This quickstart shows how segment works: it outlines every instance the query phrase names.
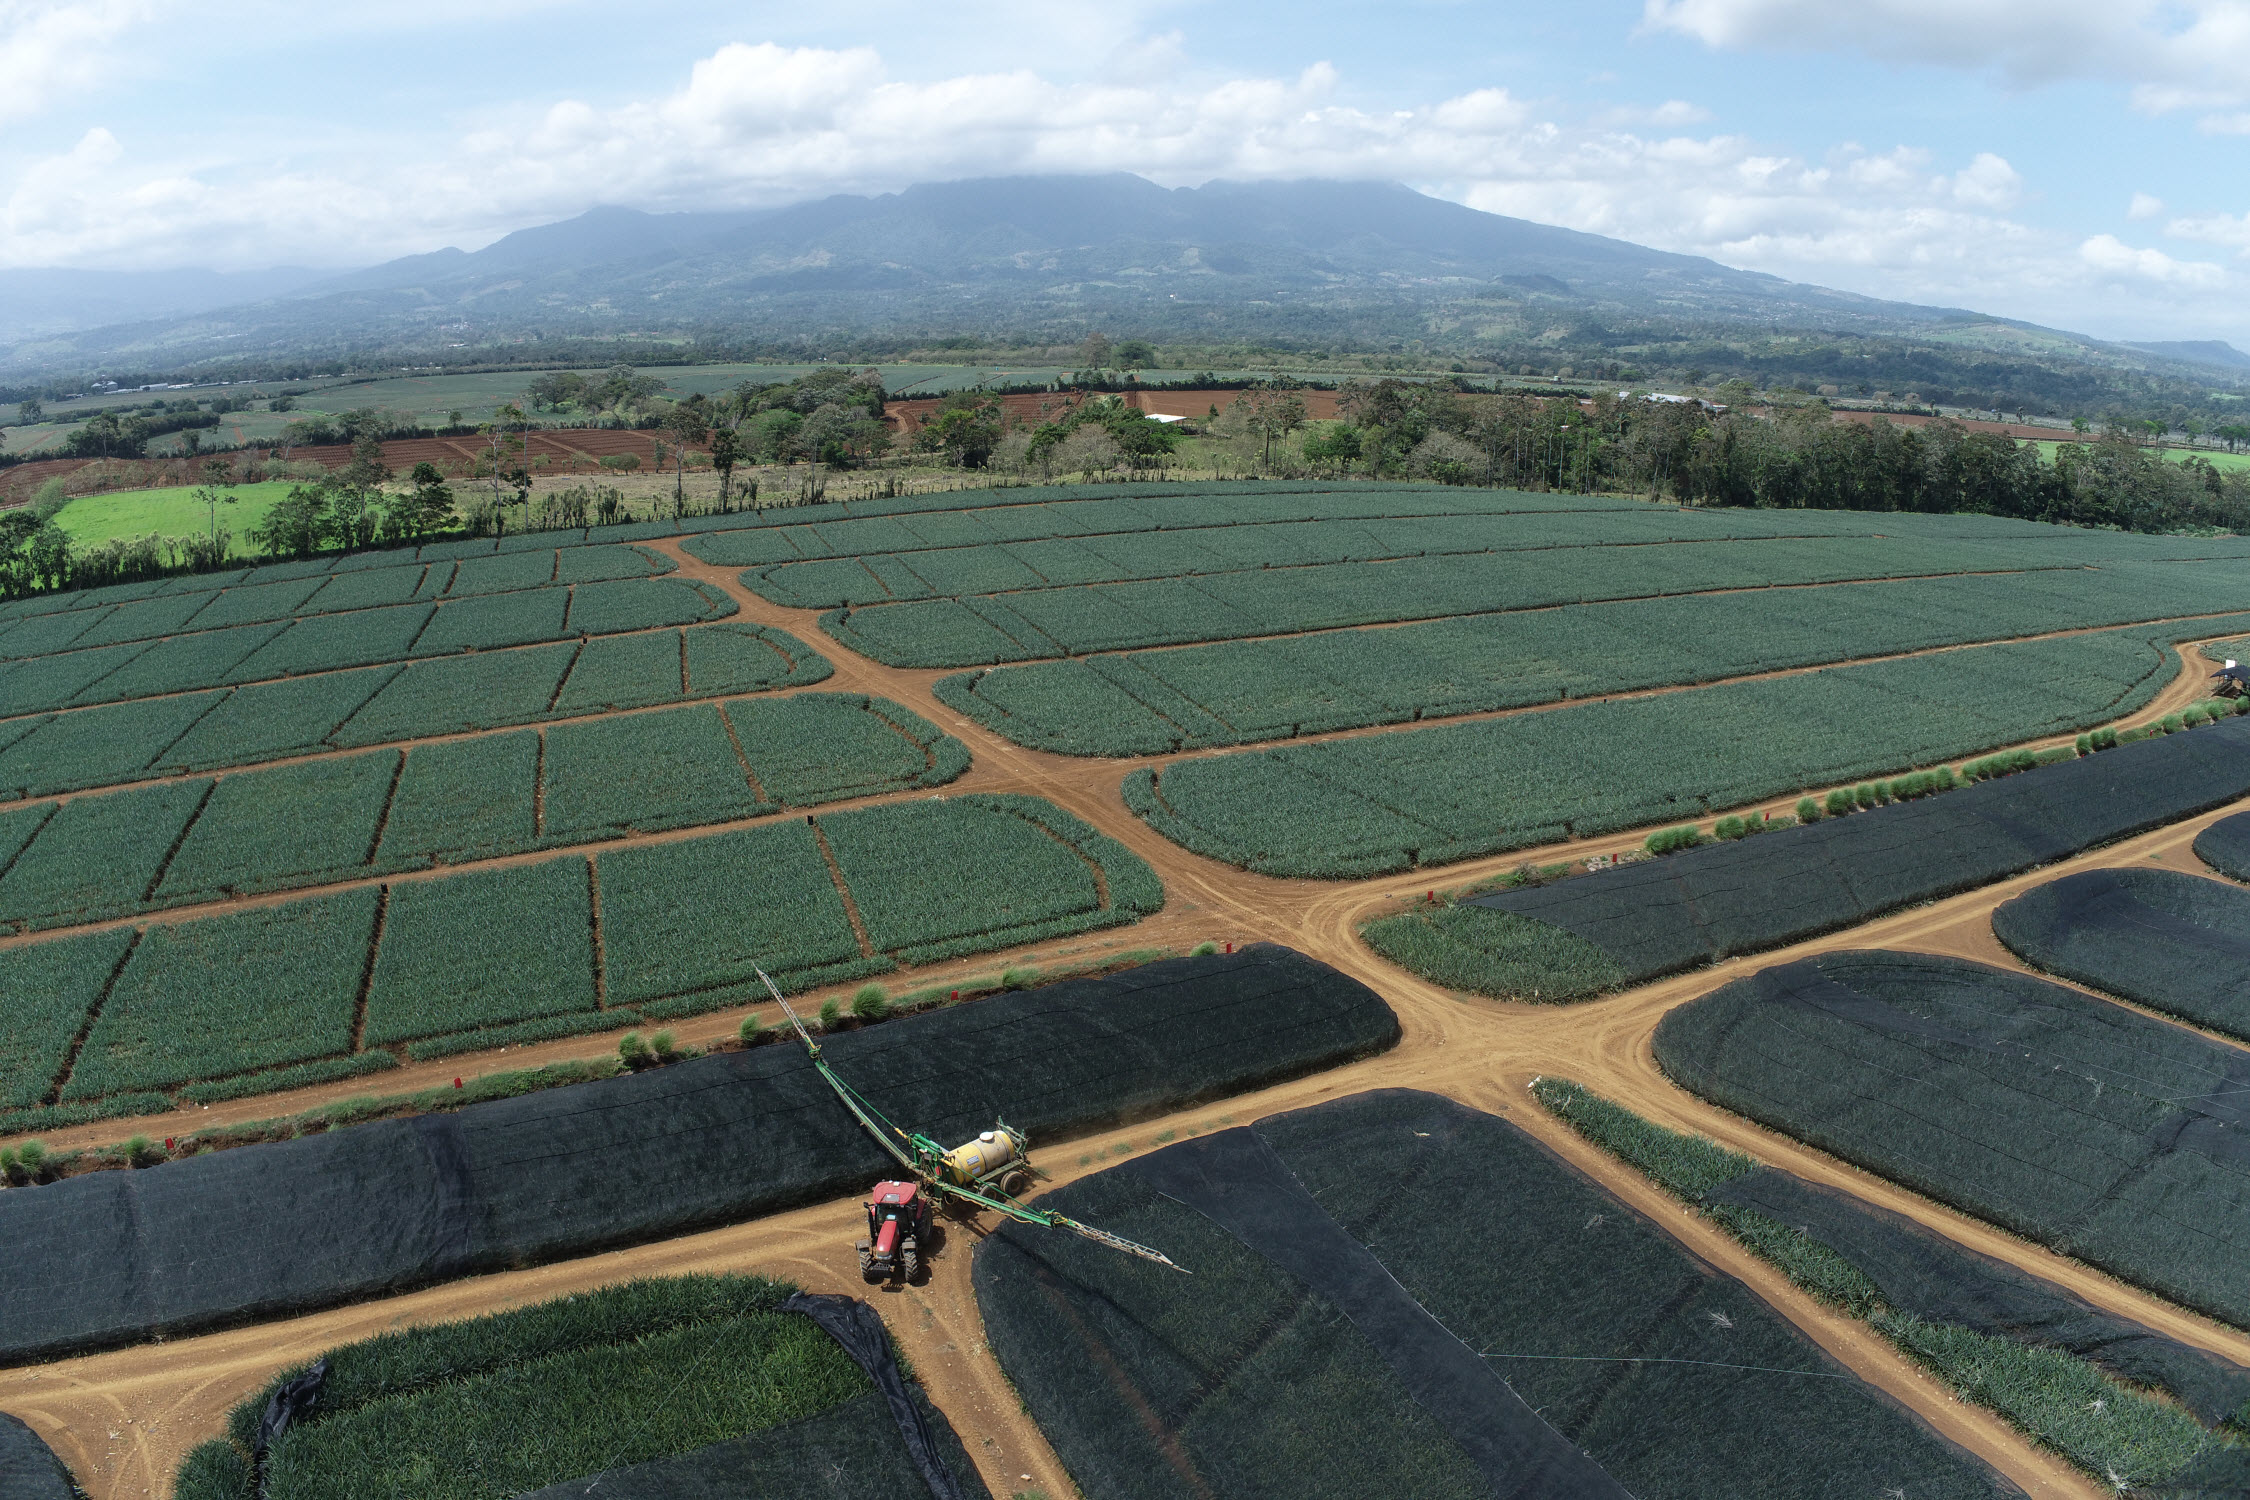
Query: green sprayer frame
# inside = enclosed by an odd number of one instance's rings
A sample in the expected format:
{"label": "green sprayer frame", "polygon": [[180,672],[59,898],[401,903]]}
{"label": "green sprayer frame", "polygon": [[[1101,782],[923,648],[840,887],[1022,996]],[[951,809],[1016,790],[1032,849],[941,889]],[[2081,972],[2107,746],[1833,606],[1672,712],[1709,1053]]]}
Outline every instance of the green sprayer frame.
{"label": "green sprayer frame", "polygon": [[763,969],[755,970],[794,1028],[816,1069],[857,1121],[903,1168],[932,1193],[988,1209],[1018,1221],[1043,1228],[1062,1229],[1130,1255],[1188,1273],[1162,1253],[1056,1212],[1030,1208],[996,1187],[970,1188],[951,1181],[945,1174],[945,1149],[936,1141],[918,1132],[906,1131],[887,1118],[832,1069],[810,1031]]}

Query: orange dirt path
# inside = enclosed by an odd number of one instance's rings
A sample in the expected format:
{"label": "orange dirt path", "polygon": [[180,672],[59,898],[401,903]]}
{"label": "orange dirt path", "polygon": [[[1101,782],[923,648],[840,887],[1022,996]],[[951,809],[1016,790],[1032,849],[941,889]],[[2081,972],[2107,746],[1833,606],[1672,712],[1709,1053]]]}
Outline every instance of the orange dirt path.
{"label": "orange dirt path", "polygon": [[[937,703],[927,689],[944,672],[885,669],[817,634],[816,612],[779,608],[739,587],[733,574],[660,542],[686,575],[721,586],[749,619],[818,640],[838,669],[822,689],[867,692],[907,703],[970,745],[975,765],[957,787],[1042,794],[1118,838],[1160,871],[1171,897],[1163,913],[1136,926],[1038,950],[1076,959],[1162,942],[1273,939],[1323,960],[1377,988],[1400,1016],[1404,1040],[1386,1055],[1167,1118],[1046,1146],[1040,1161],[1057,1186],[1170,1140],[1375,1087],[1421,1087],[1512,1118],[1723,1270],[1741,1278],[1837,1359],[2037,1496],[2093,1497],[2108,1492],[1981,1409],[1964,1404],[1865,1326],[1812,1302],[1770,1266],[1551,1119],[1528,1098],[1528,1081],[1542,1074],[1570,1077],[1660,1122],[1699,1131],[1815,1180],[1836,1183],[2188,1341],[2250,1363],[2250,1338],[1894,1187],[1695,1099],[1663,1079],[1649,1052],[1648,1035],[1664,1013],[1753,968],[1840,947],[1881,946],[1958,953],[2013,965],[1984,927],[1992,905],[2067,870],[2158,859],[2176,868],[2199,869],[2186,845],[2227,808],[2031,875],[1766,955],[1729,962],[1583,1005],[1538,1008],[1458,995],[1382,963],[1356,939],[1357,924],[1436,885],[1485,880],[1523,863],[1622,851],[1638,841],[1623,834],[1354,883],[1287,881],[1249,874],[1178,849],[1127,812],[1118,791],[1123,762],[1062,757],[1017,747]],[[465,1317],[639,1275],[715,1270],[763,1271],[814,1289],[864,1293],[851,1249],[862,1211],[856,1197],[711,1232],[532,1269],[483,1276],[318,1314],[0,1372],[0,1404],[41,1431],[97,1500],[164,1495],[183,1452],[219,1431],[225,1411],[293,1361],[387,1328]],[[928,1286],[873,1294],[893,1333],[999,1496],[1034,1487],[1060,1498],[1074,1488],[987,1349],[966,1276],[975,1228],[955,1227],[936,1257]],[[590,1053],[599,1039],[578,1038],[472,1059],[452,1059],[384,1076],[382,1087]],[[235,1103],[244,1118],[267,1117],[369,1089],[368,1081]],[[2192,666],[2133,723],[2202,697],[2202,669]],[[987,955],[900,978],[992,971],[1007,955]],[[730,1029],[737,1011],[680,1026],[689,1040]],[[86,1127],[115,1138],[126,1126]]]}

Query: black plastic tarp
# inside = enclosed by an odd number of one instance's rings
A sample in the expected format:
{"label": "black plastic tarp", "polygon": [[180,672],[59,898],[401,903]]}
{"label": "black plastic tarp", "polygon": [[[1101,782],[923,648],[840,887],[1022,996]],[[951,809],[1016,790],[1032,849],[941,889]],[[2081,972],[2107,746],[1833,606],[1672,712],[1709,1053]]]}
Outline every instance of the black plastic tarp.
{"label": "black plastic tarp", "polygon": [[863,1300],[838,1295],[798,1293],[784,1301],[781,1310],[807,1316],[829,1334],[869,1376],[884,1399],[910,1459],[934,1500],[966,1500],[962,1488],[946,1464],[944,1452],[931,1425],[911,1397],[880,1318]]}
{"label": "black plastic tarp", "polygon": [[[0,1193],[0,1361],[21,1360],[308,1309],[465,1274],[560,1258],[736,1221],[863,1188],[890,1165],[789,1042],[425,1116]],[[1008,994],[837,1035],[823,1045],[837,1071],[897,1120],[950,1141],[990,1127],[996,1115],[1039,1138],[1141,1117],[1338,1063],[1395,1043],[1398,1022],[1375,992],[1329,967],[1276,945],[1255,945],[1235,954],[1161,961],[1114,975]]]}
{"label": "black plastic tarp", "polygon": [[40,1438],[29,1427],[13,1416],[0,1412],[0,1500],[74,1500],[76,1493],[67,1470]]}
{"label": "black plastic tarp", "polygon": [[1495,892],[1466,902],[1549,923],[1592,942],[1620,962],[1634,983],[1722,957],[1778,946],[1856,923],[1890,909],[1963,891],[2250,795],[2250,718],[2236,717],[2214,726],[2146,741],[1930,797],[1635,864],[1546,886]]}
{"label": "black plastic tarp", "polygon": [[2197,1310],[2250,1328],[2250,1268],[2227,1248],[2243,1239],[2250,1196],[2250,1051],[2045,979],[1950,957],[1886,951],[1839,951],[1761,970],[1669,1012],[1653,1032],[1652,1050],[1668,1078],[1700,1096],[1919,1192]]}
{"label": "black plastic tarp", "polygon": [[1999,1260],[1969,1251],[1904,1217],[1770,1168],[1762,1168],[1715,1189],[1709,1200],[1747,1207],[1800,1231],[1842,1256],[1875,1283],[1890,1307],[1934,1323],[1950,1324],[2036,1346],[2059,1348],[2087,1359],[2133,1384],[2167,1390],[2209,1427],[2234,1419],[2250,1401],[2250,1370],[2096,1307],[2061,1288]]}

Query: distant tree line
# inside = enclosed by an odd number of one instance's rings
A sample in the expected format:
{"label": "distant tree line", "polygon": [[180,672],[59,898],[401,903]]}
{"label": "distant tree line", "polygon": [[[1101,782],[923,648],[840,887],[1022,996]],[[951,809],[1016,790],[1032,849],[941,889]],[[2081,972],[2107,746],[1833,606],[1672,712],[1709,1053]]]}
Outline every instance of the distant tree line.
{"label": "distant tree line", "polygon": [[2221,470],[2199,455],[2176,460],[2118,430],[2093,441],[2063,441],[2049,461],[2035,445],[1941,420],[1917,427],[1885,421],[1843,422],[1820,403],[1763,414],[1678,402],[1599,396],[1590,403],[1517,396],[1475,398],[1440,387],[1389,381],[1349,388],[1340,404],[1345,421],[1307,436],[1301,450],[1308,467],[1535,489],[1640,493],[1701,505],[1974,513],[2148,531],[2212,528],[2250,531],[2250,474]]}

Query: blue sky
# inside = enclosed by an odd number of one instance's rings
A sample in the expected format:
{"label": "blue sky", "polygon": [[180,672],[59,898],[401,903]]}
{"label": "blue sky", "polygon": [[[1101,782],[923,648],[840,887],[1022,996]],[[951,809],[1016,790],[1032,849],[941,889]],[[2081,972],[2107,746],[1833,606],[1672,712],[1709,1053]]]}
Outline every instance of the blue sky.
{"label": "blue sky", "polygon": [[0,0],[0,265],[114,268],[361,264],[450,244],[467,247],[604,202],[656,209],[773,204],[821,194],[1018,171],[1133,170],[1168,184],[1269,176],[1389,177],[1471,204],[1880,296],[1966,306],[2118,338],[2250,338],[2242,297],[2250,247],[2250,0],[1857,0],[1582,0],[1575,4],[1159,2],[837,6],[676,3],[649,10],[543,0],[444,6],[418,0],[327,10],[255,0]]}

